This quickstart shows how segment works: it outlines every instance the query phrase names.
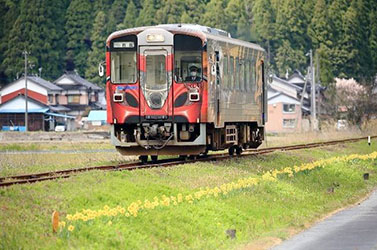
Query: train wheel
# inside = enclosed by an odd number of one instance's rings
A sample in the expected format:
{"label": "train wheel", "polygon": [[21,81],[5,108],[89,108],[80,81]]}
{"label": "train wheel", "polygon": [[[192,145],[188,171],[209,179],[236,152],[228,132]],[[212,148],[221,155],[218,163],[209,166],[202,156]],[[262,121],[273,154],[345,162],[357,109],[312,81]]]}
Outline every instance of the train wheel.
{"label": "train wheel", "polygon": [[185,161],[187,160],[187,155],[179,155],[179,159]]}
{"label": "train wheel", "polygon": [[158,156],[156,155],[152,155],[151,158],[152,162],[155,163],[158,161]]}
{"label": "train wheel", "polygon": [[228,148],[228,152],[230,156],[233,156],[234,154],[235,149],[234,146],[230,146],[232,147]]}
{"label": "train wheel", "polygon": [[209,156],[208,155],[209,150],[207,148],[201,155],[201,156],[205,157]]}
{"label": "train wheel", "polygon": [[190,155],[189,158],[191,160],[196,160],[197,159],[197,155]]}
{"label": "train wheel", "polygon": [[241,155],[243,150],[242,151],[242,147],[241,146],[237,146],[236,149],[236,153],[237,155]]}
{"label": "train wheel", "polygon": [[148,155],[141,155],[140,157],[139,155],[139,160],[140,160],[142,164],[146,164],[148,160]]}

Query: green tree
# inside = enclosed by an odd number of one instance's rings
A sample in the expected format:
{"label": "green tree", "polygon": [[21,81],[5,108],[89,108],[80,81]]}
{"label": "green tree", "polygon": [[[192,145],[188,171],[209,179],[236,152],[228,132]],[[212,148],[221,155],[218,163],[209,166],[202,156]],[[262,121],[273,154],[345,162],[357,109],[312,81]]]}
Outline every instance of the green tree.
{"label": "green tree", "polygon": [[246,2],[239,0],[230,0],[227,5],[226,9],[225,10],[225,20],[226,18],[228,24],[226,28],[226,31],[230,32],[232,35],[240,39],[246,40],[250,40],[250,34],[251,28],[250,30],[251,23],[250,19],[251,19],[248,15],[249,13],[245,11],[247,10],[246,6]]}
{"label": "green tree", "polygon": [[180,23],[181,17],[185,9],[184,8],[184,1],[182,0],[162,0],[161,3],[161,7],[156,13],[156,15],[157,23],[162,24]]}
{"label": "green tree", "polygon": [[253,7],[253,11],[254,15],[253,17],[253,21],[255,28],[255,32],[259,41],[266,45],[268,55],[268,59],[270,63],[274,63],[273,57],[272,59],[270,54],[273,54],[276,50],[275,42],[276,38],[276,17],[275,10],[270,0],[256,0]]}
{"label": "green tree", "polygon": [[370,55],[372,59],[372,66],[375,70],[374,71],[374,75],[376,75],[377,73],[377,9],[370,12],[370,27],[369,46],[371,54]]}
{"label": "green tree", "polygon": [[144,0],[142,9],[141,9],[138,17],[136,21],[136,26],[143,26],[154,25],[158,24],[156,20],[156,13],[157,11],[160,7],[160,0]]}
{"label": "green tree", "polygon": [[127,3],[127,2],[123,0],[115,0],[111,6],[110,10],[108,13],[108,21],[106,27],[107,25],[107,34],[109,34],[115,31],[116,31],[117,26],[123,22],[126,13]]}
{"label": "green tree", "polygon": [[325,0],[318,0],[315,6],[314,11],[313,17],[308,27],[308,34],[312,42],[313,48],[318,54],[319,58],[319,62],[320,66],[321,71],[320,78],[322,84],[327,85],[333,82],[333,78],[332,67],[331,62],[329,56],[331,48],[333,45],[332,39],[333,39],[331,35],[332,33],[331,27],[328,21],[328,17],[327,6]]}
{"label": "green tree", "polygon": [[135,27],[136,24],[136,20],[138,15],[138,11],[133,1],[131,0],[127,7],[125,16],[124,17],[123,22],[116,27],[119,29],[125,29]]}
{"label": "green tree", "polygon": [[205,6],[208,11],[204,13],[203,18],[202,24],[203,24],[210,27],[217,28],[225,30],[227,29],[228,23],[225,17],[225,9],[228,3],[224,0],[212,0]]}
{"label": "green tree", "polygon": [[341,42],[343,51],[346,51],[345,58],[345,62],[342,67],[344,71],[343,71],[346,77],[355,77],[361,69],[361,65],[359,64],[358,57],[360,52],[358,46],[360,39],[359,31],[360,27],[360,23],[357,17],[357,8],[356,1],[353,1],[351,5],[347,10],[343,17],[343,24],[344,36]]}
{"label": "green tree", "polygon": [[201,23],[201,19],[205,10],[205,3],[201,0],[188,0],[184,1],[185,6],[184,7],[185,10],[183,14],[182,13],[181,22],[184,23],[188,23],[199,24]]}
{"label": "green tree", "polygon": [[253,17],[254,25],[255,25],[258,36],[261,40],[268,41],[274,40],[275,36],[275,28],[276,16],[270,0],[256,0],[253,7],[254,16]]}
{"label": "green tree", "polygon": [[10,32],[7,48],[5,52],[4,65],[7,65],[5,72],[10,78],[16,77],[19,73],[23,72],[23,60],[22,51],[26,50],[32,53],[29,58],[31,63],[34,67],[31,73],[37,73],[39,68],[43,68],[43,76],[48,79],[53,79],[61,73],[62,65],[60,60],[63,54],[64,46],[64,35],[63,30],[65,2],[63,1],[56,2],[52,0],[23,0],[20,6],[20,13]]}
{"label": "green tree", "polygon": [[276,65],[278,69],[279,74],[281,75],[285,75],[286,71],[291,72],[292,72],[296,69],[301,69],[304,64],[305,64],[306,58],[303,50],[299,50],[295,49],[292,48],[290,43],[289,40],[284,40],[281,46],[277,49],[276,58]]}
{"label": "green tree", "polygon": [[19,15],[20,10],[19,5],[19,1],[0,0],[0,16],[2,17],[0,20],[0,89],[1,87],[1,83],[4,83],[10,80],[7,76],[5,71],[8,66],[4,62],[5,51],[7,50],[8,41],[10,32],[16,20]]}
{"label": "green tree", "polygon": [[370,32],[369,25],[370,21],[369,18],[370,8],[370,4],[368,0],[353,0],[355,1],[358,24],[358,30],[355,36],[357,38],[357,42],[355,45],[359,52],[357,59],[358,63],[360,66],[360,71],[356,72],[356,76],[362,83],[370,82],[370,79],[375,71],[372,67],[373,63],[372,59],[370,55],[371,53],[368,40],[370,36]]}
{"label": "green tree", "polygon": [[88,61],[86,69],[85,76],[88,80],[99,85],[104,86],[103,80],[98,74],[98,64],[105,60],[105,52],[106,34],[104,25],[103,25],[106,21],[106,17],[103,11],[99,11],[95,19],[93,26],[91,37],[92,44],[91,49],[88,55]]}
{"label": "green tree", "polygon": [[67,10],[66,15],[66,21],[65,30],[67,35],[67,39],[66,66],[67,70],[71,70],[75,69],[82,75],[84,74],[86,67],[87,58],[89,50],[91,46],[90,35],[90,31],[92,27],[92,23],[91,19],[92,17],[90,0],[72,0]]}
{"label": "green tree", "polygon": [[276,30],[275,35],[279,42],[277,45],[276,55],[275,59],[277,68],[280,73],[285,73],[286,69],[291,70],[297,69],[301,71],[305,70],[307,63],[304,54],[310,47],[310,40],[307,34],[307,26],[305,14],[303,11],[303,2],[299,0],[285,0],[281,5],[281,9],[278,13],[276,19]]}
{"label": "green tree", "polygon": [[343,65],[345,65],[347,58],[346,60],[347,51],[344,50],[342,43],[345,34],[343,24],[343,17],[347,10],[349,5],[347,0],[333,0],[329,6],[328,11],[328,21],[331,25],[332,41],[332,45],[330,48],[330,52],[329,56],[332,64],[332,69],[334,76],[345,76]]}

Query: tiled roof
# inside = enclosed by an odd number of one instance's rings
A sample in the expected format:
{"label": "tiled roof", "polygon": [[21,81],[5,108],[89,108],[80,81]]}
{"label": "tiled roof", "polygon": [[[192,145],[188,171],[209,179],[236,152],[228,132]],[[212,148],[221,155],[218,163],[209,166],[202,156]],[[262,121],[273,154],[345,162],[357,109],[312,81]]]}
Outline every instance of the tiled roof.
{"label": "tiled roof", "polygon": [[[56,83],[61,79],[65,77],[69,78],[70,79],[74,82],[79,85],[84,86],[88,89],[90,88],[93,90],[102,90],[104,89],[88,81],[77,74],[73,72],[68,72],[64,74],[54,82]],[[60,86],[62,86],[61,84]],[[77,87],[76,88],[77,90]]]}
{"label": "tiled roof", "polygon": [[62,89],[62,88],[48,81],[36,76],[28,76],[28,80],[30,80],[50,90],[57,91],[61,91]]}

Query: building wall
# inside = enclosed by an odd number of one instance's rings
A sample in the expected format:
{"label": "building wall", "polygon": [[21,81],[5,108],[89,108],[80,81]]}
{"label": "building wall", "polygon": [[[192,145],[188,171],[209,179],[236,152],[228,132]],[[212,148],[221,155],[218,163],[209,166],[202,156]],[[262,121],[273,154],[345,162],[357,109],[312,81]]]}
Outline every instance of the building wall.
{"label": "building wall", "polygon": [[63,95],[59,95],[58,98],[58,103],[61,105],[67,105],[67,96]]}
{"label": "building wall", "polygon": [[[19,80],[7,86],[1,90],[1,95],[4,96],[21,89],[24,89],[25,87],[25,80],[23,79],[19,79]],[[28,87],[27,85],[28,90],[30,90],[45,96],[47,96],[47,90],[41,86],[28,79]]]}
{"label": "building wall", "polygon": [[[279,133],[286,132],[294,132],[301,131],[301,109],[300,105],[295,104],[295,112],[289,113],[284,112],[283,109],[283,104],[285,103],[280,102],[278,103],[268,104],[268,122],[267,122],[265,127],[267,132]],[[294,123],[294,127],[284,127],[283,123],[285,118],[285,120],[296,120]]]}
{"label": "building wall", "polygon": [[[25,114],[23,113],[4,113],[0,114],[0,130],[1,130],[3,126],[25,126]],[[28,116],[28,130],[31,131],[38,131],[42,130],[42,131],[46,129],[46,123],[44,120],[44,114],[36,113],[29,113]]]}
{"label": "building wall", "polygon": [[89,104],[88,103],[88,96],[86,92],[85,94],[81,94],[80,99],[80,104],[85,105]]}

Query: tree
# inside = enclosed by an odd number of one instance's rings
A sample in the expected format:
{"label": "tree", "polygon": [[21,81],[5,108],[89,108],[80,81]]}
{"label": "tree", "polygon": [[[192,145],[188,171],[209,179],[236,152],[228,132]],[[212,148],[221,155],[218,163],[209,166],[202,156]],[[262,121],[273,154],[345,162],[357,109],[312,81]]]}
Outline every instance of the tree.
{"label": "tree", "polygon": [[188,0],[184,1],[185,6],[184,7],[185,10],[183,14],[182,13],[181,22],[184,23],[188,23],[199,24],[201,23],[201,19],[205,10],[205,3],[201,0]]}
{"label": "tree", "polygon": [[[107,34],[109,34],[115,31],[116,31],[117,26],[123,22],[125,15],[127,6],[127,2],[123,0],[115,0],[111,6],[110,10],[108,13],[108,21],[106,27],[107,25]],[[104,25],[105,23],[101,24]]]}
{"label": "tree", "polygon": [[157,24],[156,17],[156,13],[157,11],[160,7],[160,0],[144,0],[143,7],[141,10],[139,15],[136,21],[136,26],[142,26],[155,25]]}
{"label": "tree", "polygon": [[305,14],[303,11],[303,2],[299,0],[285,0],[282,4],[281,9],[278,13],[276,21],[276,39],[279,39],[279,44],[277,44],[278,49],[276,51],[276,64],[277,68],[280,73],[285,73],[287,69],[292,70],[297,69],[304,72],[306,65],[306,59],[304,55],[305,51],[308,51],[310,47],[310,39],[306,36],[307,26],[305,22]]}
{"label": "tree", "polygon": [[91,37],[92,45],[91,49],[88,55],[88,62],[85,74],[85,77],[90,81],[99,85],[104,85],[102,78],[98,74],[98,64],[105,60],[105,52],[106,34],[104,25],[103,25],[106,21],[106,17],[103,11],[99,11],[94,21],[92,33]]}
{"label": "tree", "polygon": [[67,36],[66,69],[71,70],[76,69],[79,73],[79,74],[83,75],[85,71],[88,53],[91,46],[90,35],[90,31],[92,27],[92,20],[91,5],[90,0],[72,0],[67,10],[66,17],[66,22],[65,29]]}
{"label": "tree", "polygon": [[[0,20],[0,83],[1,83],[4,83],[10,80],[6,75],[5,71],[8,65],[4,63],[5,56],[5,52],[7,48],[9,37],[10,32],[16,20],[19,15],[20,10],[19,5],[19,1],[14,1],[0,0],[0,16],[2,17]],[[0,89],[2,85],[0,84]]]}
{"label": "tree", "polygon": [[250,33],[251,29],[250,28],[251,24],[249,16],[247,14],[246,9],[245,2],[240,0],[230,0],[227,5],[225,12],[226,19],[228,24],[226,30],[232,34],[234,36],[240,39],[249,40],[250,38]]}
{"label": "tree", "polygon": [[289,40],[284,40],[282,45],[277,49],[276,61],[276,65],[279,71],[278,71],[280,75],[284,75],[288,69],[288,72],[292,72],[296,69],[300,69],[300,68],[305,62],[306,58],[304,54],[303,50],[296,50],[291,47]]}
{"label": "tree", "polygon": [[318,54],[319,58],[319,62],[315,64],[319,63],[321,71],[320,78],[321,82],[326,86],[333,82],[333,78],[332,67],[331,62],[329,56],[331,49],[330,49],[333,45],[331,34],[332,34],[331,26],[328,22],[328,14],[326,5],[325,0],[318,0],[315,6],[314,13],[312,20],[308,27],[308,34],[311,39],[313,47]]}
{"label": "tree", "polygon": [[372,67],[376,70],[374,70],[373,74],[376,78],[377,72],[377,27],[377,9],[370,12],[370,33],[369,40],[370,56],[372,60]]}
{"label": "tree", "polygon": [[260,39],[264,41],[270,41],[274,39],[275,37],[275,25],[276,17],[273,9],[270,0],[256,0],[254,5],[253,7],[254,17],[253,19],[256,30]]}
{"label": "tree", "polygon": [[348,80],[342,79],[343,80],[338,79],[336,85],[336,105],[338,113],[338,119],[342,118],[347,120],[350,124],[358,126],[360,128],[367,121],[371,118],[371,116],[376,114],[377,108],[376,96],[371,90],[370,86],[364,86],[359,84],[353,79]]}
{"label": "tree", "polygon": [[275,52],[276,46],[274,46],[274,42],[276,39],[276,16],[275,11],[270,0],[256,0],[253,7],[254,16],[253,19],[255,30],[257,34],[258,40],[266,44],[268,56],[269,63],[273,63],[275,61],[271,57],[271,51]]}
{"label": "tree", "polygon": [[208,11],[204,13],[203,18],[202,24],[203,24],[210,27],[217,28],[225,30],[227,29],[228,23],[225,17],[226,0],[212,0],[207,4],[206,9],[210,11]]}
{"label": "tree", "polygon": [[64,47],[64,35],[62,27],[64,18],[64,12],[65,4],[63,1],[59,2],[55,2],[51,0],[35,0],[29,1],[25,0],[21,2],[20,13],[9,34],[7,48],[5,52],[4,65],[6,65],[5,73],[11,78],[15,78],[18,75],[23,72],[23,59],[22,52],[25,50],[32,53],[29,57],[30,63],[34,66],[30,73],[37,73],[39,68],[43,68],[44,76],[48,79],[52,79],[61,73],[62,66],[59,59],[61,58]]}
{"label": "tree", "polygon": [[359,50],[358,46],[360,39],[358,31],[360,27],[360,23],[357,18],[357,14],[356,1],[354,0],[351,5],[347,10],[343,18],[343,24],[344,36],[342,42],[342,49],[347,52],[345,55],[346,60],[343,66],[344,72],[347,77],[357,76],[359,71],[360,73],[361,66],[358,61],[357,57],[359,56]]}
{"label": "tree", "polygon": [[343,23],[343,17],[345,14],[349,5],[347,0],[333,0],[328,9],[328,21],[331,25],[332,41],[332,45],[330,48],[330,52],[329,57],[331,61],[332,67],[332,71],[335,76],[342,77],[346,76],[343,66],[345,65],[347,58],[346,59],[347,52],[342,45],[342,42],[344,38],[345,34]]}
{"label": "tree", "polygon": [[127,7],[125,16],[124,17],[123,22],[116,27],[119,29],[125,29],[135,27],[136,21],[138,15],[138,11],[133,1],[131,0]]}
{"label": "tree", "polygon": [[168,23],[179,23],[182,15],[184,11],[184,4],[183,0],[162,0],[161,3],[161,7],[158,11],[157,9],[156,15],[157,23],[161,24]]}

